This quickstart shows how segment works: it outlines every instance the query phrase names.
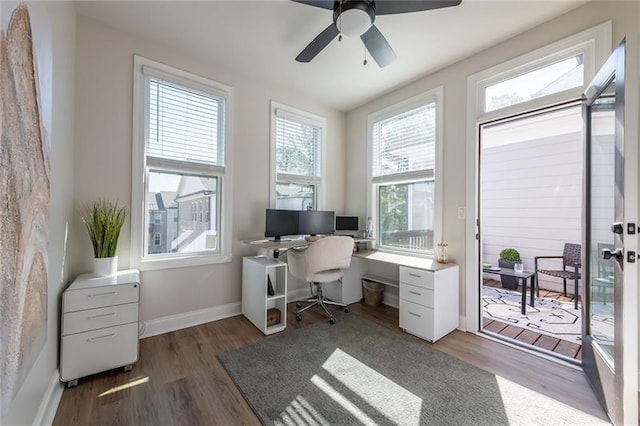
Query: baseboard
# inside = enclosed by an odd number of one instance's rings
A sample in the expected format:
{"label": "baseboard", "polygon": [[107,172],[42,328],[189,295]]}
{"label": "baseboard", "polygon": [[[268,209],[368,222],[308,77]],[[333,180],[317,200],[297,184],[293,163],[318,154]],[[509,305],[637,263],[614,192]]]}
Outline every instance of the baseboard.
{"label": "baseboard", "polygon": [[309,288],[305,286],[305,288],[290,290],[287,293],[287,302],[297,301],[300,300],[310,298],[311,296],[309,292]]}
{"label": "baseboard", "polygon": [[144,322],[144,328],[139,338],[145,338],[170,332],[202,324],[235,316],[241,314],[241,302],[236,302],[228,304],[179,314],[162,317]]}
{"label": "baseboard", "polygon": [[50,425],[53,423],[64,389],[64,385],[59,378],[59,370],[56,369],[48,385],[33,422],[34,425]]}

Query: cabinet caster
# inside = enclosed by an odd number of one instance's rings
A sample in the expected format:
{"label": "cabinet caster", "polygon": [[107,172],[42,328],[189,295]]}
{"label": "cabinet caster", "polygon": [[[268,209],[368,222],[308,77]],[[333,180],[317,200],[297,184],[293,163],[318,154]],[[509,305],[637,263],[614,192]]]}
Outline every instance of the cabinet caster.
{"label": "cabinet caster", "polygon": [[125,365],[124,368],[124,372],[128,372],[132,370],[133,366],[132,364],[128,364],[130,365]]}
{"label": "cabinet caster", "polygon": [[302,319],[302,316],[299,314],[296,315],[296,320],[299,321],[303,320]]}
{"label": "cabinet caster", "polygon": [[345,313],[349,313],[350,311],[351,310],[347,307],[345,307],[344,310]]}
{"label": "cabinet caster", "polygon": [[297,309],[299,309],[303,306],[299,303],[295,303],[297,304],[295,305]]}
{"label": "cabinet caster", "polygon": [[329,321],[329,323],[333,325],[333,324],[337,323],[336,322],[334,318],[330,318]]}
{"label": "cabinet caster", "polygon": [[76,387],[78,384],[78,379],[73,379],[75,380],[71,380],[66,383],[66,387],[69,388]]}

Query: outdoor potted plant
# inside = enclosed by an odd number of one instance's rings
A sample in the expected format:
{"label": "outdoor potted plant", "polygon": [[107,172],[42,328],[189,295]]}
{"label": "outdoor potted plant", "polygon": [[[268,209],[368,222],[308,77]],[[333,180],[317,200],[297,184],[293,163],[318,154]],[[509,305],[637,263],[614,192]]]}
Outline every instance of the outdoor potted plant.
{"label": "outdoor potted plant", "polygon": [[120,233],[122,227],[126,216],[126,208],[119,206],[117,202],[114,203],[106,200],[100,200],[86,207],[81,214],[81,218],[86,227],[90,237],[94,253],[94,275],[101,276],[115,275],[117,271],[117,246]]}
{"label": "outdoor potted plant", "polygon": [[[521,259],[520,254],[515,248],[506,248],[501,251],[499,255],[498,266],[502,268],[505,268],[513,270],[516,263],[520,263]],[[518,279],[515,277],[500,275],[502,286],[505,288],[513,290],[517,289],[518,285]]]}

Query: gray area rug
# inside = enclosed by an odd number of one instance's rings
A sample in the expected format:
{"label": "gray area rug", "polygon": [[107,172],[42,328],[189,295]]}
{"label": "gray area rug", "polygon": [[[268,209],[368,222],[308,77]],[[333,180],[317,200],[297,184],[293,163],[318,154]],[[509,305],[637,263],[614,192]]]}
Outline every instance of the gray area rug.
{"label": "gray area rug", "polygon": [[261,342],[218,355],[220,360],[260,419],[265,424],[306,425],[355,425],[359,424],[400,425],[503,425],[509,424],[536,425],[566,425],[607,424],[601,420],[533,391],[431,348],[429,344],[407,334],[395,332],[354,315],[345,315],[334,326],[324,322],[267,338]]}

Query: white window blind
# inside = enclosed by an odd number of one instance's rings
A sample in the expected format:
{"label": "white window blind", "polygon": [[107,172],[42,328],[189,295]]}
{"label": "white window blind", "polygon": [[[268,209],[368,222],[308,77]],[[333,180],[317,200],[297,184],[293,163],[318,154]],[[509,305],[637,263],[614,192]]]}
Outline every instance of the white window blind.
{"label": "white window blind", "polygon": [[223,99],[151,76],[146,76],[146,82],[148,91],[147,156],[163,159],[201,163],[218,166],[224,166],[224,125],[225,103]]}
{"label": "white window blind", "polygon": [[322,128],[318,126],[288,117],[284,117],[280,114],[276,114],[276,169],[277,173],[314,177],[318,177],[321,175],[320,158],[322,134]]}
{"label": "white window blind", "polygon": [[411,172],[431,170],[435,167],[436,115],[436,104],[433,102],[428,104],[394,116],[375,122],[372,127],[372,177],[378,177]]}

